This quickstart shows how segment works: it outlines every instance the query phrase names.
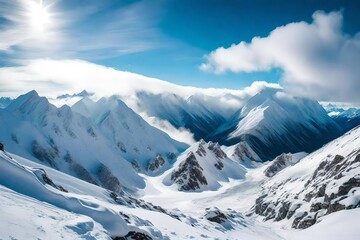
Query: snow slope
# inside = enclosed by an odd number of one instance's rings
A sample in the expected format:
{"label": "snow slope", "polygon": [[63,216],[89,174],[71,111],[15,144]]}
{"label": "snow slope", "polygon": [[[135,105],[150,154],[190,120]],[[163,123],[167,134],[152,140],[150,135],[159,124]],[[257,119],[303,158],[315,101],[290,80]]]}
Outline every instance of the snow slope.
{"label": "snow slope", "polygon": [[290,96],[277,89],[265,89],[247,101],[244,107],[227,122],[221,126],[212,134],[205,139],[213,139],[227,145],[232,145],[242,141],[246,142],[259,156],[263,161],[272,159],[284,152],[290,152],[294,153],[303,151],[310,152],[320,147],[325,143],[341,135],[341,128],[330,118],[322,107],[316,101]]}
{"label": "snow slope", "polygon": [[106,230],[104,230],[102,226],[89,217],[73,213],[43,202],[25,195],[20,194],[0,185],[0,199],[1,203],[0,214],[0,239],[62,239],[102,239],[111,240],[111,238]]}
{"label": "snow slope", "polygon": [[359,238],[360,234],[360,230],[358,226],[358,222],[355,220],[360,218],[360,209],[355,209],[351,210],[346,210],[334,213],[326,217],[319,223],[310,228],[300,231],[296,232],[296,234],[292,233],[285,233],[286,239],[291,240],[316,239],[336,240],[340,239],[350,239],[354,240]]}
{"label": "snow slope", "polygon": [[[2,238],[7,239],[11,237],[20,237],[26,234],[32,234],[40,239],[55,239],[59,236],[72,239],[108,239],[108,236],[116,237],[130,236],[135,234],[142,239],[146,236],[156,239],[239,239],[243,238],[252,239],[282,239],[267,226],[259,226],[252,220],[248,220],[239,212],[229,209],[221,211],[227,219],[227,224],[220,224],[208,218],[214,214],[211,209],[207,209],[203,206],[199,206],[200,214],[195,214],[177,209],[166,210],[143,201],[123,195],[119,195],[115,198],[113,194],[109,191],[77,179],[53,169],[8,153],[0,152],[0,160],[2,168],[0,170],[0,197],[9,199],[2,202],[0,210],[5,215],[0,215],[0,228],[4,229],[0,234]],[[17,211],[10,217],[5,217],[9,210]],[[31,225],[24,220],[31,216]],[[169,204],[168,200],[164,199]]]}
{"label": "snow slope", "polygon": [[53,205],[68,211],[89,216],[103,225],[107,225],[107,230],[111,232],[112,235],[126,235],[129,229],[126,223],[117,213],[98,204],[96,204],[97,200],[93,198],[88,200],[85,198],[81,199],[76,195],[66,191],[66,186],[61,186],[62,190],[49,184],[48,177],[45,171],[40,168],[31,168],[18,163],[16,160],[3,152],[0,152],[1,167],[0,178],[0,184],[19,193]]}

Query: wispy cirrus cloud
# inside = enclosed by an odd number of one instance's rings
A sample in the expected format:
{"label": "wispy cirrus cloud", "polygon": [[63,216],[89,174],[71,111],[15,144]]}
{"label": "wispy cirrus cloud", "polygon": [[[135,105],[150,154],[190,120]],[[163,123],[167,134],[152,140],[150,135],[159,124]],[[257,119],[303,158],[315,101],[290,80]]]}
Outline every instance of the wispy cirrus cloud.
{"label": "wispy cirrus cloud", "polygon": [[0,0],[0,51],[10,59],[24,59],[49,57],[56,58],[79,58],[91,60],[114,57],[130,53],[140,52],[164,46],[164,38],[157,28],[157,24],[161,14],[161,4],[152,4],[148,1],[141,1],[120,6],[118,2],[105,0],[101,1],[65,1],[43,0],[43,4],[49,16],[47,25],[43,32],[36,31],[31,24],[31,5],[40,3],[36,0],[16,0],[12,1]]}
{"label": "wispy cirrus cloud", "polygon": [[242,42],[235,44],[228,48],[220,47],[206,56],[207,62],[200,66],[201,70],[222,73],[227,71],[238,72],[248,72],[265,71],[275,68],[279,68],[283,70],[283,75],[282,84],[287,90],[292,92],[297,95],[302,95],[324,101],[335,101],[360,102],[360,69],[358,65],[360,61],[360,33],[350,36],[342,32],[342,12],[334,12],[326,13],[318,11],[313,14],[313,22],[309,23],[303,22],[297,22],[288,24],[277,28],[264,38],[254,37],[250,43]]}

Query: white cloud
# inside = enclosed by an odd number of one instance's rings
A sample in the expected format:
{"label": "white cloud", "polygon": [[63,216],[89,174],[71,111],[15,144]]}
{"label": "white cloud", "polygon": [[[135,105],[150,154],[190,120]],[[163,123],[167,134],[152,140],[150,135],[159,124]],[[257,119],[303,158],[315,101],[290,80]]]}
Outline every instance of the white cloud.
{"label": "white cloud", "polygon": [[285,89],[296,95],[301,95],[319,100],[328,101],[337,101],[360,102],[360,70],[359,66],[360,60],[360,32],[351,37],[342,32],[342,12],[332,12],[327,14],[323,12],[319,11],[313,14],[313,23],[300,22],[292,23],[275,29],[266,37],[262,38],[258,37],[254,37],[250,43],[241,42],[228,48],[221,47],[210,53],[207,57],[207,62],[201,65],[200,68],[205,71],[212,71],[216,73],[222,73],[227,71],[238,72],[246,72],[265,71],[275,68],[279,68],[283,70],[283,75],[282,84]]}
{"label": "white cloud", "polygon": [[18,62],[19,66],[5,67],[0,68],[0,94],[4,96],[16,97],[20,94],[34,89],[44,96],[53,97],[66,93],[75,93],[84,90],[95,93],[99,96],[108,96],[116,94],[123,96],[128,96],[130,103],[136,92],[142,91],[154,94],[169,93],[174,93],[184,98],[199,93],[213,97],[217,97],[220,103],[233,105],[235,106],[254,95],[261,90],[268,87],[275,88],[279,88],[279,84],[274,84],[263,82],[255,82],[250,86],[240,90],[219,89],[213,88],[206,89],[182,86],[165,81],[129,72],[122,71],[81,60],[65,60],[38,59]]}

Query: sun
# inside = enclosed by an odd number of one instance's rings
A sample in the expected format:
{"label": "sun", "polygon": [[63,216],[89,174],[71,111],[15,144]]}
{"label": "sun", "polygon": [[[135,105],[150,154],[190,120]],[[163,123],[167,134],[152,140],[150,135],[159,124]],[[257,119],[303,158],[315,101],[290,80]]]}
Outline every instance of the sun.
{"label": "sun", "polygon": [[43,33],[46,29],[50,23],[50,16],[48,12],[47,7],[44,6],[42,0],[37,1],[39,2],[31,2],[29,6],[29,15],[31,27],[37,32]]}

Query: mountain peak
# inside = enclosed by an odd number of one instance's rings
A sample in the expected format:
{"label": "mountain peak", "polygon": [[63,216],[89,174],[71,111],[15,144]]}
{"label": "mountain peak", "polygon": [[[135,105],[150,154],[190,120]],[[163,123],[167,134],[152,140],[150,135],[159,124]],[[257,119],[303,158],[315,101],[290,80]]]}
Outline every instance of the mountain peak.
{"label": "mountain peak", "polygon": [[[31,102],[37,101],[41,98],[35,90],[33,90],[25,94],[21,95],[12,101],[12,102],[7,108],[7,110],[12,111],[13,111],[19,108],[25,104],[25,103],[27,104]],[[47,98],[42,98],[45,99]]]}
{"label": "mountain peak", "polygon": [[27,93],[24,95],[38,96],[39,96],[36,90],[32,90]]}
{"label": "mountain peak", "polygon": [[44,120],[43,118],[45,113],[52,109],[56,108],[55,107],[49,103],[49,101],[44,97],[40,97],[36,91],[32,89],[32,91],[20,96],[11,102],[11,104],[5,109],[7,110],[14,113],[22,118],[36,120],[34,119],[38,119],[35,121],[43,122]]}

